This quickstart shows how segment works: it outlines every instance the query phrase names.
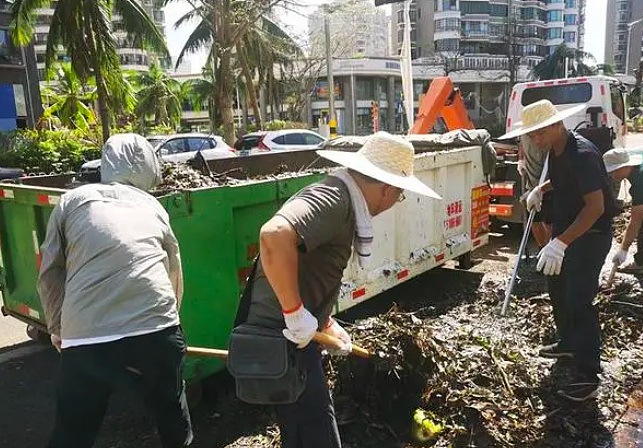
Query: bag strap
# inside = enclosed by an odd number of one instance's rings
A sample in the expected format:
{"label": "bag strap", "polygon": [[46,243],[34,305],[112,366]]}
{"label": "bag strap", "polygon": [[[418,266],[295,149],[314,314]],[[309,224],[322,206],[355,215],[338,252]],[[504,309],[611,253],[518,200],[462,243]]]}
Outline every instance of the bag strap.
{"label": "bag strap", "polygon": [[249,275],[247,279],[246,284],[240,298],[239,304],[233,327],[233,328],[238,326],[246,322],[249,312],[250,305],[251,301],[252,286],[255,279],[255,275],[257,268],[259,260],[259,256],[257,256],[254,261]]}

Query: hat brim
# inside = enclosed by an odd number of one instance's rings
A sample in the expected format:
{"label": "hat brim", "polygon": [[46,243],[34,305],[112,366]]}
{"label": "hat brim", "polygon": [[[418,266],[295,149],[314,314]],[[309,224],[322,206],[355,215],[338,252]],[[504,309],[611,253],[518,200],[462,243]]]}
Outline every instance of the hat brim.
{"label": "hat brim", "polygon": [[608,174],[613,172],[621,168],[625,167],[634,166],[638,166],[643,164],[643,156],[639,154],[630,155],[629,161],[625,163],[612,165],[606,165],[606,169]]}
{"label": "hat brim", "polygon": [[546,127],[552,125],[561,121],[582,111],[588,107],[584,103],[583,105],[579,105],[560,111],[555,115],[548,119],[536,125],[528,127],[522,127],[522,122],[516,123],[516,126],[520,126],[520,127],[497,138],[500,140],[505,140],[515,138]]}
{"label": "hat brim", "polygon": [[436,199],[443,199],[435,191],[422,182],[416,176],[399,176],[388,172],[371,163],[368,159],[359,153],[329,150],[317,150],[319,156],[345,167],[356,171],[386,184],[408,191]]}

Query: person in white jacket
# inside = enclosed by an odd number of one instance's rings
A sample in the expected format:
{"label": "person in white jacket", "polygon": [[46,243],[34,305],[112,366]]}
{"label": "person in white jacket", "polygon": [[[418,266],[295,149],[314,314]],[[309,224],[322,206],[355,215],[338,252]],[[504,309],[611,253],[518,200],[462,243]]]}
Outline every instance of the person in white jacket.
{"label": "person in white jacket", "polygon": [[48,448],[88,448],[92,446],[107,408],[111,391],[116,388],[125,388],[142,397],[155,418],[163,447],[188,447],[193,439],[182,371],[186,348],[179,320],[179,308],[183,287],[179,246],[170,226],[168,214],[156,199],[146,192],[161,181],[161,167],[152,147],[141,135],[122,134],[111,137],[104,145],[101,163],[101,183],[82,186],[65,194],[50,216],[46,238],[41,248],[42,258],[38,287],[53,345],[61,353],[56,395],[56,420]]}

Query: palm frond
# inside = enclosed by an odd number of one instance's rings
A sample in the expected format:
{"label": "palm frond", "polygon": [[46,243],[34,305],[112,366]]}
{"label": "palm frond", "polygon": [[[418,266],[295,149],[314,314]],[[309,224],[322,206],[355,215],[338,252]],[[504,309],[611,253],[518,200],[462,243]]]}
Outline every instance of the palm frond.
{"label": "palm frond", "polygon": [[204,20],[202,20],[192,33],[191,33],[177,58],[176,64],[177,68],[187,55],[196,53],[203,48],[210,46],[214,41],[214,34],[212,28],[208,22]]}
{"label": "palm frond", "polygon": [[114,0],[113,6],[115,12],[120,15],[124,30],[133,36],[136,40],[140,40],[142,47],[151,49],[163,57],[169,57],[170,55],[163,35],[154,22],[143,8],[139,2],[135,0]]}
{"label": "palm frond", "polygon": [[51,0],[15,0],[11,8],[11,33],[13,42],[19,46],[26,46],[32,41],[34,34],[34,25],[37,9],[47,7],[51,4]]}

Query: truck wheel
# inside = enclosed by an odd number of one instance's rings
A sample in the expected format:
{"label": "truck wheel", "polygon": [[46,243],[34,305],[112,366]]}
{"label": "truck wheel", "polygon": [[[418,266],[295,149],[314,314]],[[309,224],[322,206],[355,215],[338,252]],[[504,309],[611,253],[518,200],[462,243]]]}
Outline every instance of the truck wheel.
{"label": "truck wheel", "polygon": [[49,344],[50,342],[50,335],[32,325],[28,325],[26,331],[28,337],[34,341],[42,343]]}
{"label": "truck wheel", "polygon": [[458,260],[458,268],[464,270],[468,270],[472,268],[473,264],[471,256],[471,252],[467,252],[459,257]]}

